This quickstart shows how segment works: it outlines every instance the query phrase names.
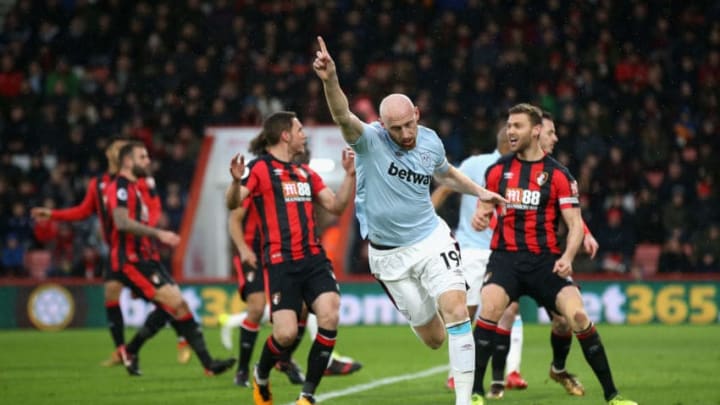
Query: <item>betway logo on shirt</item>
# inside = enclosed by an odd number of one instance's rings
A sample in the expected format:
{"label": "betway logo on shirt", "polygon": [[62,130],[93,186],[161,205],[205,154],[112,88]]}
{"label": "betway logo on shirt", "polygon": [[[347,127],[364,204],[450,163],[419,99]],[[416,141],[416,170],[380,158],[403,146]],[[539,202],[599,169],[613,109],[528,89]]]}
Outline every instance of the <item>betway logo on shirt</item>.
{"label": "betway logo on shirt", "polygon": [[283,182],[282,185],[283,196],[286,202],[306,202],[312,200],[312,194],[310,184],[306,182],[294,182]]}
{"label": "betway logo on shirt", "polygon": [[387,173],[391,176],[397,177],[410,183],[418,184],[429,185],[432,177],[431,175],[426,175],[419,173],[413,171],[408,169],[401,169],[394,165],[392,161],[389,167]]}
{"label": "betway logo on shirt", "polygon": [[522,210],[537,210],[539,207],[541,195],[540,191],[529,190],[520,188],[507,188],[505,195],[505,197],[508,201],[507,208]]}

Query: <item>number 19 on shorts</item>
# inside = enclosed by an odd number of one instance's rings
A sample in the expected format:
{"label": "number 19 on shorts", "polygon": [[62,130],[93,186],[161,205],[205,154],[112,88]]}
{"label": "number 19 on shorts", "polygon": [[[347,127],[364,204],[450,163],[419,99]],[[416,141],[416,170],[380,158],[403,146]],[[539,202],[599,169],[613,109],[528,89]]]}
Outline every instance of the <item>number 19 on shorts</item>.
{"label": "number 19 on shorts", "polygon": [[455,249],[452,249],[445,252],[440,253],[440,255],[444,261],[445,264],[448,270],[460,267],[461,263],[461,256],[459,250]]}

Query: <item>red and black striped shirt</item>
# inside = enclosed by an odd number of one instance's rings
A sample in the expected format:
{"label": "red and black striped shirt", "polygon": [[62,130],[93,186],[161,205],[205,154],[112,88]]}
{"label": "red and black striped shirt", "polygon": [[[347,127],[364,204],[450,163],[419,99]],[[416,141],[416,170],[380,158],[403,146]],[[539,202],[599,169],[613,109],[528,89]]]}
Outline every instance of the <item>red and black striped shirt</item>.
{"label": "red and black striped shirt", "polygon": [[103,232],[103,237],[108,246],[110,243],[110,218],[107,210],[104,191],[113,178],[108,172],[89,179],[85,196],[80,204],[69,208],[52,210],[51,219],[66,221],[79,221],[87,218],[94,213],[97,215]]}
{"label": "red and black striped shirt", "polygon": [[557,234],[560,213],[561,209],[579,207],[577,183],[567,169],[549,155],[545,155],[541,160],[533,162],[521,161],[514,154],[503,156],[486,171],[486,188],[502,195],[508,200],[505,214],[498,217],[498,225],[494,230],[491,246],[492,250],[519,251],[527,251],[538,254],[543,253],[561,254]]}
{"label": "red and black striped shirt", "polygon": [[[110,213],[107,209],[107,203],[105,195],[105,189],[113,180],[113,176],[108,173],[104,173],[90,179],[88,183],[86,193],[81,203],[72,207],[61,209],[54,209],[51,213],[51,219],[66,221],[79,221],[87,218],[94,213],[98,216],[104,239],[108,246],[110,245],[111,222]],[[146,179],[140,178],[137,183],[143,195],[143,200],[147,202],[149,211],[150,225],[154,226],[158,222],[162,209],[160,199],[154,187],[151,187]]]}
{"label": "red and black striped shirt", "polygon": [[[120,270],[125,263],[134,263],[147,260],[159,260],[159,254],[153,239],[147,236],[139,236],[129,232],[119,231],[112,220],[111,225],[110,239],[111,257],[110,255],[111,268],[115,271]],[[106,187],[105,195],[107,200],[107,210],[111,218],[114,209],[120,207],[127,208],[129,217],[136,221],[149,226],[150,214],[147,204],[143,199],[143,193],[137,182],[133,182],[125,177],[120,175]]]}
{"label": "red and black striped shirt", "polygon": [[248,166],[249,172],[243,183],[249,190],[260,219],[263,238],[262,252],[264,264],[276,264],[294,260],[299,260],[323,252],[317,232],[314,216],[313,198],[326,187],[320,176],[305,164],[277,160],[269,153],[250,162]]}

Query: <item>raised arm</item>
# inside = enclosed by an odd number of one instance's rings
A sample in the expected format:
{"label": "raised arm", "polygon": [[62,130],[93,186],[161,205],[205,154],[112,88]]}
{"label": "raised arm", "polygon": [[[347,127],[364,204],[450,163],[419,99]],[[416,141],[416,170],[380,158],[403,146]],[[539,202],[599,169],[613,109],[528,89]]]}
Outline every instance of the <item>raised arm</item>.
{"label": "raised arm", "polygon": [[354,164],[354,159],[355,155],[351,148],[346,148],[343,152],[342,163],[345,170],[346,174],[337,194],[327,187],[320,191],[317,196],[317,203],[331,213],[337,215],[341,215],[346,208],[348,204],[353,197],[356,184],[356,174]]}
{"label": "raised arm", "polygon": [[322,37],[317,37],[320,49],[316,53],[316,57],[313,63],[313,67],[318,77],[322,80],[327,103],[334,122],[340,126],[344,138],[348,143],[352,144],[356,142],[363,132],[363,124],[361,120],[350,111],[348,100],[340,86],[335,65],[333,60],[328,51],[325,43]]}

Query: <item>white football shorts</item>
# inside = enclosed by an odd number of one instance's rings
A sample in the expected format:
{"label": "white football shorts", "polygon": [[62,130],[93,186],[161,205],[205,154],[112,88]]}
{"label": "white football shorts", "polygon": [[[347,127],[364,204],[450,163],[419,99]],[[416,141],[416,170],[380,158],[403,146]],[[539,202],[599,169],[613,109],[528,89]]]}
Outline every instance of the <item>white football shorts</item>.
{"label": "white football shorts", "polygon": [[395,305],[412,326],[421,326],[430,322],[437,313],[437,299],[444,292],[453,290],[466,291],[466,284],[462,269],[462,263],[458,246],[446,223],[441,220],[439,226],[425,239],[412,245],[384,250],[369,247],[369,261],[371,272],[383,285]]}
{"label": "white football shorts", "polygon": [[481,302],[480,292],[484,282],[484,278],[489,258],[491,253],[491,249],[464,248],[462,252],[463,270],[465,278],[469,286],[467,294],[467,306],[479,306]]}

